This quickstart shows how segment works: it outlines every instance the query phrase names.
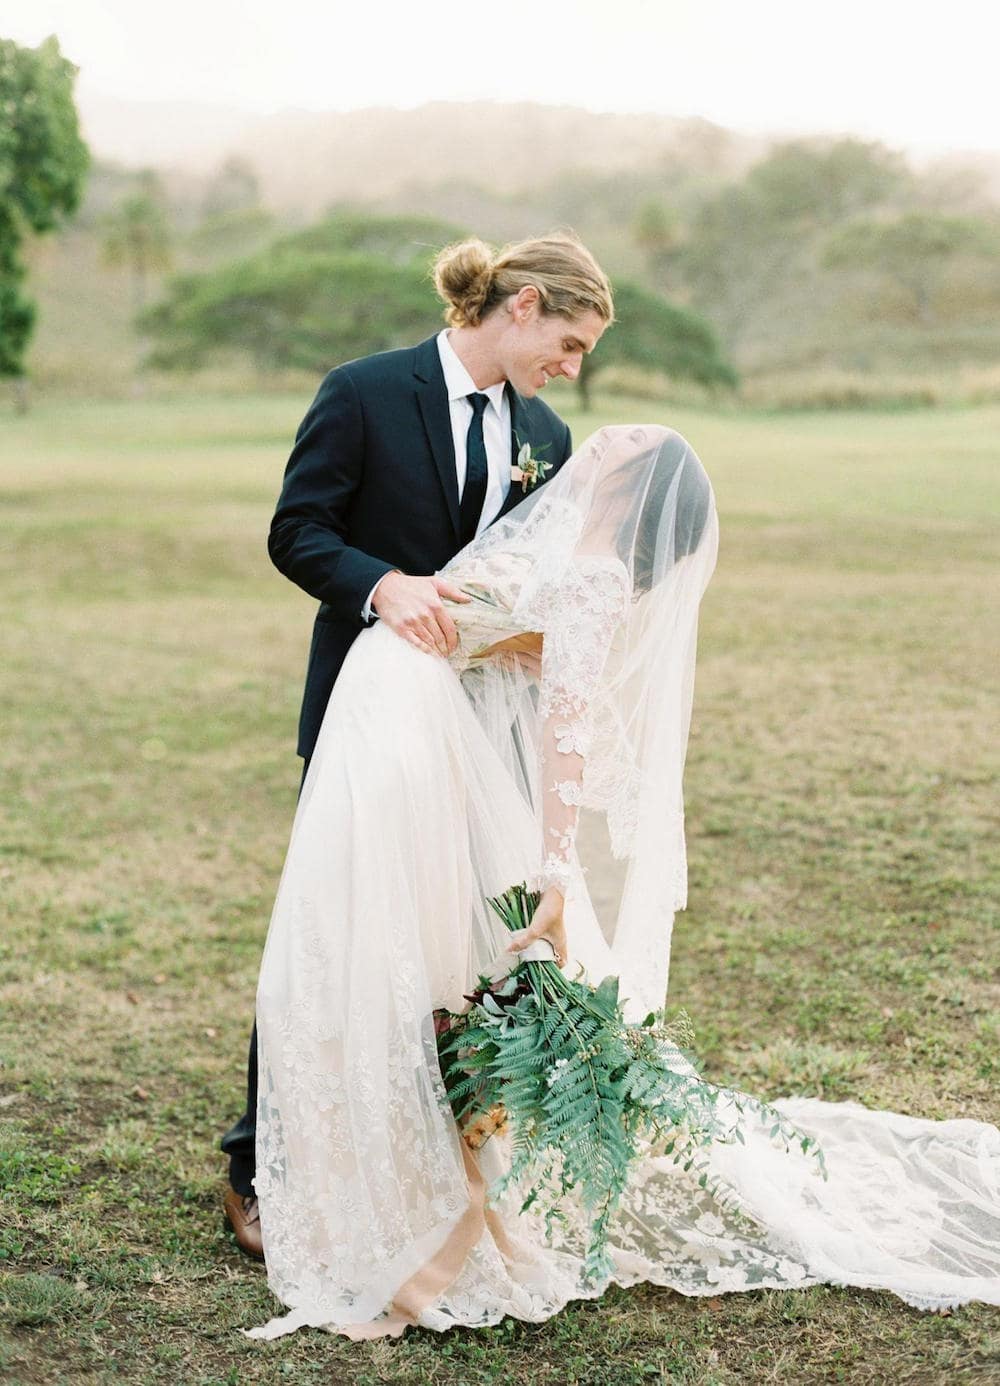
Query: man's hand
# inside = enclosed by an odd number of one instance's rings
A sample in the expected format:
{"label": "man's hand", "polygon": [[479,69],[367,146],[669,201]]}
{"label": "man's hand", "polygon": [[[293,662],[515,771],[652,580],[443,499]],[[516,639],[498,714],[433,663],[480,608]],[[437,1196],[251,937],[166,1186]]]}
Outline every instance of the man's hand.
{"label": "man's hand", "polygon": [[458,632],[441,599],[462,603],[470,601],[470,597],[448,581],[435,576],[423,577],[411,576],[393,570],[380,580],[372,600],[372,607],[382,621],[414,647],[429,653],[444,656],[454,652],[458,642]]}

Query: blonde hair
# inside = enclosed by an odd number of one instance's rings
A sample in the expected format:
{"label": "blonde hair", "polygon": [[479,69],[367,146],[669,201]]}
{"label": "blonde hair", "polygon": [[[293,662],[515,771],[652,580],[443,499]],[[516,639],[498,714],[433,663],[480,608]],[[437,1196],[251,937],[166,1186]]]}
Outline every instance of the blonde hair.
{"label": "blonde hair", "polygon": [[543,312],[573,319],[592,309],[609,325],[615,317],[610,282],[591,254],[574,235],[556,233],[507,245],[498,252],[477,237],[447,246],[438,254],[433,271],[435,289],[445,304],[445,319],[451,327],[476,326],[506,299],[528,284],[537,288]]}

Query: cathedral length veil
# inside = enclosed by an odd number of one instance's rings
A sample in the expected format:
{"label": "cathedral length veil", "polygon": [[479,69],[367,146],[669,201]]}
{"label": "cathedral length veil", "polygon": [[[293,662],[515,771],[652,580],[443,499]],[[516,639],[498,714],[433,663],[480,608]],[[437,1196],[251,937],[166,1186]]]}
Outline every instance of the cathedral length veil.
{"label": "cathedral length veil", "polygon": [[[672,917],[685,898],[682,774],[691,710],[698,608],[717,556],[717,523],[711,487],[696,455],[680,435],[659,427],[610,427],[590,437],[552,480],[478,537],[444,571],[475,600],[453,608],[461,645],[450,663],[418,652],[381,625],[361,633],[338,678],[302,791],[262,961],[257,1007],[260,1061],[256,1180],[270,1288],[291,1312],[250,1332],[268,1339],[310,1324],[358,1338],[400,1333],[408,1323],[438,1329],[498,1322],[505,1314],[540,1322],[574,1299],[603,1292],[581,1277],[589,1217],[568,1198],[566,1222],[549,1232],[512,1191],[495,1211],[484,1206],[483,1189],[508,1166],[507,1139],[495,1135],[473,1158],[458,1135],[437,1065],[433,1009],[463,1009],[463,995],[504,949],[507,935],[484,901],[527,877],[564,886],[571,970],[582,964],[592,982],[616,972],[632,1019],[663,1004]],[[712,1148],[711,1172],[731,1194],[729,1211],[655,1148],[638,1164],[609,1237],[617,1284],[647,1281],[696,1295],[824,1282],[886,1288],[921,1308],[1000,1299],[1000,1131],[973,1121],[934,1122],[795,1098],[776,1105],[825,1146],[831,1181],[820,1185],[809,1162],[773,1149],[766,1131],[748,1117],[744,1144]],[[616,919],[596,921],[574,839],[581,806],[605,813],[614,852],[628,864]],[[543,633],[542,671],[537,685],[513,661],[489,656],[491,646],[521,632]]]}

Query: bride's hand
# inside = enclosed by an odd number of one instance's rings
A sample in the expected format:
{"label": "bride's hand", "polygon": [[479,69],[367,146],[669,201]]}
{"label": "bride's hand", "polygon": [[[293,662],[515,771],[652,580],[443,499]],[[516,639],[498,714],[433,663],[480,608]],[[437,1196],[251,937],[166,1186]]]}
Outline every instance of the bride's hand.
{"label": "bride's hand", "polygon": [[564,896],[556,887],[550,886],[544,891],[528,928],[512,934],[507,950],[517,954],[538,938],[546,938],[553,946],[556,953],[556,961],[559,966],[564,966],[568,957],[568,944],[563,914],[564,910]]}
{"label": "bride's hand", "polygon": [[541,675],[542,635],[535,632],[524,632],[497,642],[481,653],[480,658],[494,657],[505,663],[512,665],[519,665],[528,678],[540,681]]}

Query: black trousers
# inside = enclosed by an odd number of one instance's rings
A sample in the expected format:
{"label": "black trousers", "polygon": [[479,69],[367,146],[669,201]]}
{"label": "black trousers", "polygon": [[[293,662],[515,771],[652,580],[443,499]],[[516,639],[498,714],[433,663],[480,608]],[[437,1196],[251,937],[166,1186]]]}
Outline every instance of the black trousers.
{"label": "black trousers", "polygon": [[[254,1021],[250,1039],[247,1068],[246,1107],[240,1118],[223,1136],[220,1143],[222,1149],[229,1157],[229,1183],[236,1192],[245,1196],[254,1196],[253,1180],[256,1168],[255,1153],[256,1121],[258,1086],[257,1029]],[[299,789],[299,794],[310,762],[307,757],[304,761]]]}

